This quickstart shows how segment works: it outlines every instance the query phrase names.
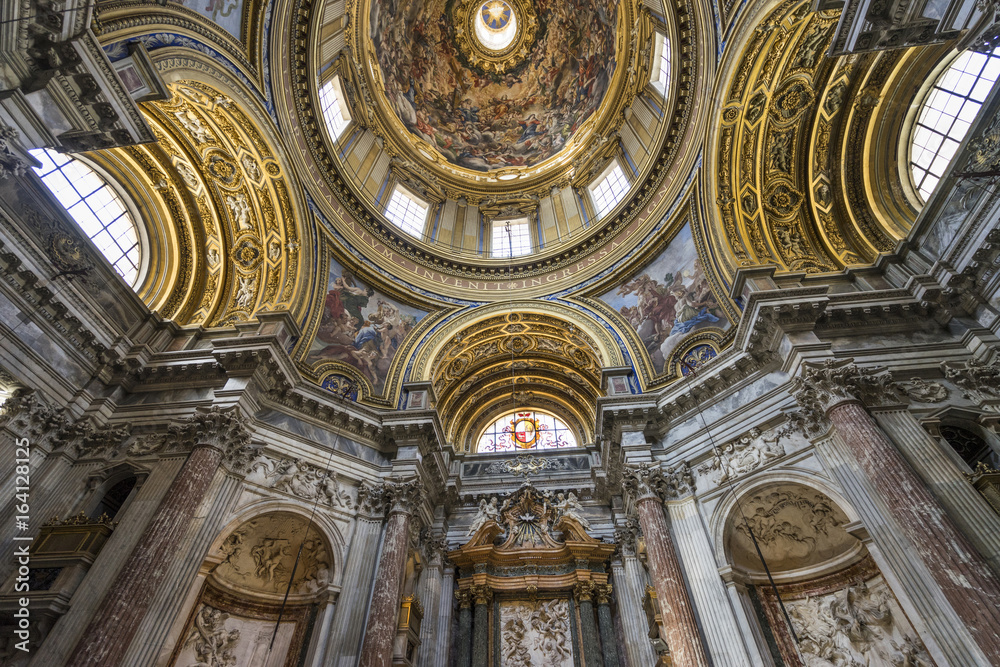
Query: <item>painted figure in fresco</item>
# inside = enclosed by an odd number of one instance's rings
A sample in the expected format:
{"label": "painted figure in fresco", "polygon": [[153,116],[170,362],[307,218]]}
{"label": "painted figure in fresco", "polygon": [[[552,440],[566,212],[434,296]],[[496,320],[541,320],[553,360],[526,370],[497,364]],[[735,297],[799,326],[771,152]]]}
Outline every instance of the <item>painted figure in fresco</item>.
{"label": "painted figure in fresco", "polygon": [[[642,273],[632,278],[604,297],[606,301],[614,303],[620,313],[636,331],[648,351],[656,369],[661,370],[675,347],[684,336],[699,328],[706,326],[726,327],[728,323],[720,305],[714,295],[699,262],[690,260],[694,250],[689,232],[677,239],[677,248],[669,248]],[[662,280],[656,280],[653,270],[669,267]]]}
{"label": "painted figure in fresco", "polygon": [[308,357],[310,361],[323,360],[341,361],[355,368],[371,381],[376,390],[380,390],[399,346],[416,324],[416,318],[388,299],[377,295],[373,289],[360,283],[354,276],[335,266],[331,271],[331,276],[319,327]]}
{"label": "painted figure in fresco", "polygon": [[538,0],[534,6],[542,26],[522,65],[500,75],[471,67],[455,49],[447,0],[431,0],[403,10],[397,0],[374,0],[370,12],[371,37],[382,72],[386,96],[408,131],[434,145],[448,161],[473,170],[486,171],[514,166],[533,166],[560,151],[576,129],[598,109],[615,71],[615,33],[618,6],[609,0],[557,2],[553,0]]}

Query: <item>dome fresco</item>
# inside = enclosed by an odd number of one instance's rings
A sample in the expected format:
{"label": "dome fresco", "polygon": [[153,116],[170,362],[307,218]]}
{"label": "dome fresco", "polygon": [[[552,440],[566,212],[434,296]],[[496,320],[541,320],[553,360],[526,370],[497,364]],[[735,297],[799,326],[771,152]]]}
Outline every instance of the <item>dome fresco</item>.
{"label": "dome fresco", "polygon": [[[472,64],[456,39],[456,0],[426,0],[404,7],[395,0],[375,0],[371,6],[371,36],[390,106],[409,132],[429,143],[451,164],[481,172],[537,165],[560,152],[601,105],[616,67],[615,41],[617,6],[609,0],[560,2],[545,0],[533,3],[538,25],[530,44],[507,55],[502,73]],[[477,19],[484,6],[474,2]],[[517,17],[518,22],[527,23],[528,17]]]}

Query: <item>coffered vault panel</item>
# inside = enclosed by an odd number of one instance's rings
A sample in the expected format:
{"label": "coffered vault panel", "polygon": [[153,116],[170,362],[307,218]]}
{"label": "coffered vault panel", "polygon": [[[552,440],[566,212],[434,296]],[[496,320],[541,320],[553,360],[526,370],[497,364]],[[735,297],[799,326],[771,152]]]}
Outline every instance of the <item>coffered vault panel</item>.
{"label": "coffered vault panel", "polygon": [[930,68],[927,62],[913,63],[912,53],[902,50],[835,60],[824,57],[840,16],[838,11],[809,12],[808,4],[785,2],[759,23],[734,42],[728,77],[720,88],[723,101],[717,127],[713,130],[712,167],[704,173],[716,212],[709,232],[724,274],[731,277],[737,267],[772,263],[782,270],[811,273],[837,271],[847,265],[870,263],[879,252],[890,251],[916,218],[915,198],[907,195],[899,170],[886,167],[898,163],[897,147],[904,113],[911,100],[899,97],[914,90],[902,84],[907,77],[920,76]]}

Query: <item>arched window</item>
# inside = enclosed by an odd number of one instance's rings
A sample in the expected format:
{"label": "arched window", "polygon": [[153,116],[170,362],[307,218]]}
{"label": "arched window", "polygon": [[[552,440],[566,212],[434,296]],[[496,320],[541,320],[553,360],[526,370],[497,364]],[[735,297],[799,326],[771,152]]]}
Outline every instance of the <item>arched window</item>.
{"label": "arched window", "polygon": [[527,409],[506,414],[487,427],[477,441],[476,452],[500,452],[543,449],[555,449],[577,447],[576,435],[563,421],[548,413]]}
{"label": "arched window", "polygon": [[940,434],[968,465],[974,471],[980,461],[995,469],[1000,465],[1000,456],[978,435],[968,430],[952,425],[941,425]]}
{"label": "arched window", "polygon": [[118,482],[106,491],[95,509],[91,514],[92,518],[99,518],[103,515],[107,515],[109,519],[114,519],[136,486],[138,479],[134,476],[130,476]]}
{"label": "arched window", "polygon": [[139,274],[140,258],[140,246],[136,225],[124,202],[104,178],[83,162],[70,156],[45,149],[36,149],[29,152],[43,164],[35,170],[47,187],[71,215],[80,227],[128,284],[134,286]]}
{"label": "arched window", "polygon": [[928,199],[939,181],[1000,74],[1000,46],[991,53],[985,54],[969,50],[960,54],[938,78],[922,103],[911,137],[910,162],[914,185],[924,200]]}

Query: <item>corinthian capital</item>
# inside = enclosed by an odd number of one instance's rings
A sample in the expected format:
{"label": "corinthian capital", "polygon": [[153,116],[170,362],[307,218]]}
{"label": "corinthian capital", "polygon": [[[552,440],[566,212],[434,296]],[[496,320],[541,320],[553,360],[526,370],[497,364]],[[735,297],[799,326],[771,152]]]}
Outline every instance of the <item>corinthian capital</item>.
{"label": "corinthian capital", "polygon": [[225,410],[214,407],[212,409],[196,413],[181,423],[169,429],[171,436],[190,446],[205,446],[215,448],[227,454],[248,445],[250,436],[245,429],[244,422],[236,408]]}
{"label": "corinthian capital", "polygon": [[820,364],[805,363],[801,377],[794,378],[792,392],[809,424],[810,430],[820,430],[829,409],[846,402],[859,402],[870,407],[875,407],[904,401],[900,390],[893,381],[891,373],[883,367],[861,367],[854,364],[852,359],[827,360]]}
{"label": "corinthian capital", "polygon": [[946,378],[963,390],[964,397],[974,402],[1000,397],[1000,366],[995,363],[990,364],[974,359],[969,359],[966,363],[959,365],[943,363],[942,368]]}
{"label": "corinthian capital", "polygon": [[622,485],[624,494],[632,498],[634,502],[650,499],[662,500],[666,483],[661,470],[658,465],[650,465],[646,463],[642,463],[637,466],[629,466],[624,468],[622,472]]}
{"label": "corinthian capital", "polygon": [[424,490],[422,484],[416,480],[407,481],[386,481],[385,486],[385,497],[390,514],[397,513],[412,514],[418,507],[423,497]]}

